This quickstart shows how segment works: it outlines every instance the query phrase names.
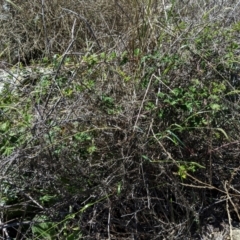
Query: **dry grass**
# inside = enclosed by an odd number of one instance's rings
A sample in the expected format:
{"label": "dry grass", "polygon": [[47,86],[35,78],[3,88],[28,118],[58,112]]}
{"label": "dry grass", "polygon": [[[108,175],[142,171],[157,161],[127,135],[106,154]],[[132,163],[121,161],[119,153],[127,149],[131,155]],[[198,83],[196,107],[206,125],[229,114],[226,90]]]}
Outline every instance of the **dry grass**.
{"label": "dry grass", "polygon": [[[2,214],[1,218],[2,236],[13,235],[18,239],[51,237],[58,240],[72,234],[73,239],[80,239],[80,234],[86,239],[200,239],[207,223],[219,228],[223,221],[239,220],[238,208],[239,204],[239,140],[238,73],[239,51],[238,46],[239,14],[238,1],[186,1],[119,1],[42,1],[37,0],[24,2],[17,0],[9,3],[10,11],[0,10],[12,18],[0,18],[0,34],[1,38],[0,53],[2,64],[14,65],[15,69],[23,71],[25,65],[30,66],[38,77],[26,77],[23,83],[14,87],[7,85],[0,98],[2,115],[0,121],[1,181]],[[54,232],[48,229],[53,225],[47,225],[40,237],[30,223],[43,215],[49,217],[45,222],[55,223]],[[46,74],[39,72],[37,67],[42,66],[52,70]],[[21,216],[24,224],[19,221]]]}

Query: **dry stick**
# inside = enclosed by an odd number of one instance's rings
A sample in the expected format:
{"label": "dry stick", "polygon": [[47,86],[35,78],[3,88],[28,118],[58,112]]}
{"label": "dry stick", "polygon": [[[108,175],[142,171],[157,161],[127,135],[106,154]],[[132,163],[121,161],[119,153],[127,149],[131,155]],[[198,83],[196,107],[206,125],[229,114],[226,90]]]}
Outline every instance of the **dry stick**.
{"label": "dry stick", "polygon": [[[58,65],[58,69],[57,67],[56,73],[54,77],[54,79],[56,78],[61,68],[62,64],[63,64],[65,59],[68,54],[69,51],[73,44],[75,40],[73,37],[70,43],[65,51],[59,64]],[[75,25],[75,20],[74,23]],[[58,87],[59,89],[59,86]]]}
{"label": "dry stick", "polygon": [[[201,214],[202,213],[209,209],[215,205],[223,202],[227,200],[225,199],[226,198],[222,199],[213,203],[209,205],[203,209],[201,210]],[[202,188],[201,185],[200,188]]]}
{"label": "dry stick", "polygon": [[[231,216],[229,210],[228,200],[229,200],[234,208],[235,211],[239,219],[240,219],[240,217],[238,211],[229,194],[227,187],[227,181],[225,181],[224,186],[225,192],[209,184],[203,182],[195,178],[189,174],[187,172],[187,176],[191,177],[191,178],[200,183],[204,185],[202,186],[196,186],[194,185],[181,183],[181,185],[190,187],[201,188],[205,188],[214,189],[226,194],[227,196],[227,198],[222,201],[226,200],[226,208],[228,216],[228,218],[230,229],[230,239],[233,240],[232,235],[232,231]],[[239,195],[234,194],[230,194],[233,196],[238,196],[239,198]]]}
{"label": "dry stick", "polygon": [[[110,228],[111,214],[111,206],[109,207],[108,218],[108,228],[107,226],[108,230],[108,239],[111,240]],[[111,205],[109,198],[108,200],[110,205]]]}
{"label": "dry stick", "polygon": [[101,50],[102,49],[100,45],[98,40],[97,39],[97,38],[92,29],[90,25],[86,19],[79,14],[69,9],[63,8],[62,9],[66,11],[67,11],[76,15],[85,22],[86,25],[89,30],[94,38],[97,44],[99,49]]}
{"label": "dry stick", "polygon": [[141,111],[143,107],[143,104],[144,102],[150,87],[153,76],[153,73],[151,76],[146,90],[145,93],[144,97],[141,103],[140,109],[139,110],[138,115],[135,122],[133,130],[135,131],[138,120],[140,116]]}
{"label": "dry stick", "polygon": [[40,208],[43,210],[46,209],[42,206],[28,194],[24,193],[22,194],[24,195],[28,198]]}
{"label": "dry stick", "polygon": [[143,164],[142,163],[140,164],[141,168],[142,174],[145,187],[147,193],[148,205],[148,209],[150,209],[151,204],[151,200],[149,192],[148,183],[146,183],[145,176],[144,175]]}
{"label": "dry stick", "polygon": [[74,21],[71,31],[71,38],[73,42],[75,37],[74,36],[74,35],[76,23],[76,19],[75,17]]}
{"label": "dry stick", "polygon": [[229,186],[230,186],[235,176],[236,174],[237,176],[239,169],[240,171],[240,166],[236,168],[234,168],[234,169],[232,173],[231,172],[231,177],[229,181]]}
{"label": "dry stick", "polygon": [[237,215],[239,220],[240,220],[240,215],[239,214],[236,206],[233,202],[232,198],[229,198],[229,200],[234,208],[235,211]]}
{"label": "dry stick", "polygon": [[[239,193],[240,192],[236,190],[231,186],[232,180],[233,182],[234,177],[238,172],[240,169],[240,167],[236,167],[238,168],[235,168],[231,175],[230,181],[228,183],[229,188],[233,189],[234,190]],[[233,202],[231,198],[229,199],[231,203],[234,208],[235,211],[237,215],[239,220],[240,220],[240,216],[238,210],[236,206]]]}
{"label": "dry stick", "polygon": [[115,3],[126,16],[128,18],[129,22],[131,21],[133,25],[133,20],[131,20],[131,19],[127,12],[125,11],[124,11],[123,7],[119,4],[117,0],[115,0]]}
{"label": "dry stick", "polygon": [[[225,194],[226,194],[226,192],[211,185],[207,183],[203,182],[189,174],[190,173],[186,173],[186,175],[202,185],[203,186],[198,186],[190,184],[187,184],[181,183],[181,185],[190,187],[199,188],[203,188],[214,189]],[[230,194],[233,196],[239,196],[235,194],[234,194]]]}
{"label": "dry stick", "polygon": [[22,230],[21,232],[23,225],[22,226],[23,219],[25,219],[27,211],[27,207],[25,204],[25,208],[24,215],[20,218],[19,225],[17,230],[17,234],[15,238],[16,240],[20,239],[20,237]]}
{"label": "dry stick", "polygon": [[[158,95],[159,97],[159,95],[162,91],[162,82],[161,84],[162,80],[161,82],[160,77],[158,77],[154,75],[154,76],[158,81],[158,89],[156,97],[155,106],[157,107],[159,99]],[[159,67],[158,70],[158,75],[161,76],[161,72]]]}
{"label": "dry stick", "polygon": [[[213,162],[212,157],[212,153],[208,148],[209,156],[209,182],[211,186],[212,184],[212,177],[213,179],[212,172],[212,168]],[[210,130],[210,142],[209,147],[212,151],[213,145],[212,147],[213,140],[213,136],[212,138],[213,132],[213,131],[210,127],[209,125],[208,126]],[[209,120],[208,123],[209,124]]]}
{"label": "dry stick", "polygon": [[[3,172],[2,171],[2,176],[5,176],[8,170],[14,161],[20,157],[21,156],[19,152],[19,150],[17,151],[12,155],[8,157],[1,159],[1,164],[2,170]],[[4,170],[3,166],[6,165],[7,165],[8,164]],[[2,178],[1,176],[0,181]]]}
{"label": "dry stick", "polygon": [[230,240],[233,240],[232,231],[231,216],[229,210],[228,199],[230,199],[230,198],[227,187],[227,181],[225,181],[224,184],[224,188],[226,192],[227,196],[226,203],[226,208],[228,216],[228,220],[230,229]]}
{"label": "dry stick", "polygon": [[[204,189],[202,188],[214,189],[227,195],[227,200],[229,200],[233,206],[239,219],[240,219],[240,215],[239,215],[236,207],[234,203],[233,203],[231,198],[230,195],[233,197],[234,196],[239,197],[239,194],[229,194],[228,190],[227,190],[225,186],[225,191],[224,191],[209,184],[205,183],[194,177],[188,173],[186,173],[187,176],[191,178],[197,182],[201,184],[201,186],[194,185],[190,184],[180,183],[181,185],[189,187],[197,188],[201,188]],[[167,154],[168,154],[168,153],[163,146],[158,139],[157,140]],[[175,162],[176,162],[171,156],[169,153],[169,157],[171,157],[171,159]],[[154,136],[156,139],[155,135]]]}
{"label": "dry stick", "polygon": [[[6,239],[10,239],[9,234],[8,236],[7,226],[6,225],[2,223],[1,218],[0,220],[0,230],[4,231],[3,232],[3,237],[6,236]],[[5,239],[4,237],[3,239]]]}
{"label": "dry stick", "polygon": [[175,163],[177,162],[172,158],[171,154],[167,151],[163,145],[159,140],[158,138],[157,140],[157,138],[152,128],[151,127],[151,131],[154,137],[159,144],[167,155],[169,157],[167,158],[171,160]]}
{"label": "dry stick", "polygon": [[[109,32],[109,35],[113,41],[115,41],[113,35],[113,34],[108,24],[102,14],[101,12],[100,15],[104,22]],[[117,42],[114,47],[111,48],[114,49],[115,49],[116,45],[117,47]],[[113,27],[115,23],[116,22],[114,22]]]}
{"label": "dry stick", "polygon": [[6,223],[1,223],[1,219],[0,222],[0,230],[1,230],[7,233],[7,230],[5,229],[10,228],[16,227],[22,225],[28,225],[37,224],[46,223],[43,221],[28,221],[18,222],[8,223],[10,224]]}
{"label": "dry stick", "polygon": [[233,12],[235,11],[238,6],[240,2],[239,0],[236,5],[233,9],[230,15],[231,16],[233,16]]}
{"label": "dry stick", "polygon": [[[190,184],[187,184],[181,183],[181,185],[190,187],[199,188],[203,188],[214,189],[222,193],[227,194],[226,192],[209,184],[205,183],[194,177],[188,173],[186,173],[186,175],[194,180],[199,183],[203,185],[202,186],[198,186]],[[234,194],[230,193],[230,194],[232,197],[236,196],[234,197],[239,197],[239,194]]]}
{"label": "dry stick", "polygon": [[[173,90],[163,82],[160,77],[157,76],[155,74],[152,75],[158,80],[159,80],[159,82],[161,82],[162,85],[164,85],[169,91],[173,92]],[[160,71],[159,71],[159,75],[162,75],[160,74]],[[158,69],[159,70],[159,69]]]}
{"label": "dry stick", "polygon": [[[159,144],[167,155],[168,157],[168,159],[170,159],[176,164],[177,164],[175,159],[172,158],[171,154],[167,151],[163,145],[157,138],[152,128],[152,124],[151,126],[151,131],[154,137]],[[174,222],[175,222],[174,219],[174,215],[172,210],[171,208],[171,217]],[[172,208],[172,204],[171,207]]]}
{"label": "dry stick", "polygon": [[[54,81],[57,86],[59,91],[61,95],[60,99],[57,101],[60,102],[61,98],[62,97],[63,97],[61,90],[59,86],[56,81],[56,78],[65,59],[68,54],[69,51],[73,44],[75,40],[74,35],[74,31],[76,23],[76,19],[74,19],[73,25],[71,31],[71,41],[63,55],[63,56],[60,63],[59,63],[58,67],[56,71],[56,73],[53,78]],[[49,93],[45,104],[44,109],[46,109],[46,107],[49,101],[51,94],[52,89],[51,87],[50,93]],[[48,112],[47,117],[50,115],[53,110],[53,108]]]}
{"label": "dry stick", "polygon": [[168,18],[169,19],[167,10],[169,9],[169,5],[170,5],[170,9],[171,7],[170,3],[168,6],[166,6],[165,0],[162,1],[163,5],[164,13],[166,22],[168,22]]}
{"label": "dry stick", "polygon": [[[238,220],[240,220],[240,216],[237,208],[232,199],[233,198],[229,198],[229,200],[231,203],[238,217]],[[228,184],[229,188],[234,189],[232,190],[236,190],[230,185],[230,181]],[[238,196],[239,198],[239,195]]]}
{"label": "dry stick", "polygon": [[[57,102],[57,105],[61,100],[61,99],[63,96],[60,88],[57,82],[56,83],[56,78],[65,59],[68,54],[68,52],[70,49],[75,40],[71,40],[71,41],[68,47],[63,55],[63,56],[60,63],[59,63],[58,67],[56,71],[56,73],[53,78],[54,81],[61,95],[61,96]],[[49,93],[45,104],[44,109],[46,109],[48,102],[49,102],[52,91],[51,92],[52,88],[51,87],[50,93]],[[48,119],[48,117],[49,117],[56,106],[55,106],[50,109],[50,110],[47,114],[46,119]]]}
{"label": "dry stick", "polygon": [[[207,60],[204,56],[202,56],[198,53],[193,50],[188,46],[187,45],[187,50],[191,52],[191,53],[200,57],[200,59],[206,61],[213,71],[218,74],[223,78],[221,79],[224,79],[229,86],[232,87],[232,86],[226,77],[222,76],[224,75],[220,73],[213,65],[212,63],[211,65],[211,62]],[[200,33],[204,28],[203,28],[198,32]]]}
{"label": "dry stick", "polygon": [[[191,174],[186,173],[188,177],[190,177],[196,181],[202,184],[204,186],[198,186],[190,184],[187,184],[181,183],[181,185],[191,187],[200,188],[204,188],[215,189],[223,193],[227,194],[227,196],[226,203],[228,216],[230,228],[230,239],[233,240],[232,237],[232,230],[231,219],[228,206],[228,199],[230,200],[234,207],[234,209],[235,209],[235,205],[232,202],[226,187],[226,182],[225,185],[225,192],[209,184],[203,182],[197,179],[190,175]],[[174,160],[172,161],[176,162],[171,156],[171,155],[165,148],[162,144],[157,138],[155,135],[155,134],[151,128],[151,130],[152,132],[154,137],[162,148],[167,155],[168,155],[169,159]],[[235,210],[236,211],[237,215],[239,213]],[[235,195],[238,196],[240,195]],[[232,193],[231,195],[233,195]],[[239,215],[238,216],[239,218]]]}
{"label": "dry stick", "polygon": [[214,150],[210,150],[213,152],[225,147],[229,147],[227,146],[234,144],[239,144],[240,142],[238,139],[237,141],[229,142],[231,143],[224,144],[218,147],[213,149]]}
{"label": "dry stick", "polygon": [[[74,35],[74,31],[76,23],[76,19],[74,19],[73,25],[71,31],[71,41],[64,53],[60,62],[56,71],[56,73],[53,79],[58,88],[59,91],[61,95],[60,99],[57,102],[58,104],[63,96],[60,88],[56,81],[56,78],[59,72],[62,65],[63,64],[66,57],[69,53],[69,51],[73,44],[75,40]],[[45,109],[49,101],[51,94],[51,90],[48,96],[46,102],[45,107]],[[56,104],[48,113],[46,118],[48,118],[49,114],[50,116],[52,112],[56,106]],[[73,11],[66,9],[64,9],[64,10],[72,11],[71,12]]]}
{"label": "dry stick", "polygon": [[[240,191],[236,190],[233,186],[230,185],[230,188],[236,192],[240,194]],[[239,218],[239,220],[240,220],[240,219]]]}
{"label": "dry stick", "polygon": [[43,25],[45,36],[45,49],[47,50],[47,54],[48,56],[50,52],[48,47],[48,43],[47,32],[45,19],[44,6],[45,5],[44,0],[42,0],[42,6],[41,4],[42,10],[42,14],[41,12],[42,17]]}

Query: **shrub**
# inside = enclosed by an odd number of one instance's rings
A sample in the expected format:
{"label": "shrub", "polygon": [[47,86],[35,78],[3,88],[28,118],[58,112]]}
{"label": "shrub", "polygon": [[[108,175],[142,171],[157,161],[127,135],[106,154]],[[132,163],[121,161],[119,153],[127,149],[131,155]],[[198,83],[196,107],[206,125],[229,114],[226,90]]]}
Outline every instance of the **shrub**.
{"label": "shrub", "polygon": [[8,69],[9,79],[0,96],[0,114],[1,190],[2,224],[3,237],[8,235],[20,239],[80,239],[117,238],[160,239],[168,237],[173,239],[200,238],[208,225],[207,220],[213,215],[216,219],[215,226],[220,225],[225,218],[239,220],[237,208],[238,186],[238,140],[239,136],[238,91],[238,43],[236,39],[239,29],[237,7],[237,2],[233,1],[230,8],[227,1],[215,3],[189,1],[187,5],[180,1],[128,1],[39,1],[25,2],[17,1],[7,1],[10,5],[9,18],[1,20],[1,59],[15,66]]}

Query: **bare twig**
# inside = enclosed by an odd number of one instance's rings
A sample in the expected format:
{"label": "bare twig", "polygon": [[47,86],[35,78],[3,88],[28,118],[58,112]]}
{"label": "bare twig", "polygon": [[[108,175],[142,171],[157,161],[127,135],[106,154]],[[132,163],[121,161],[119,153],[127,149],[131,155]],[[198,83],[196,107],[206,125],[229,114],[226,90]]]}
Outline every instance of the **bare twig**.
{"label": "bare twig", "polygon": [[148,92],[152,81],[153,75],[149,78],[151,79],[149,80],[147,88],[144,95],[143,99],[141,103],[141,106],[140,106],[138,114],[134,125],[134,130],[136,130],[137,124],[140,116],[141,110],[142,112],[143,105],[144,103]]}
{"label": "bare twig", "polygon": [[230,229],[230,240],[233,240],[232,225],[232,221],[229,209],[228,201],[230,198],[228,191],[228,186],[227,188],[228,183],[226,180],[224,183],[224,188],[226,192],[227,196],[226,201],[226,207],[228,218],[229,225]]}
{"label": "bare twig", "polygon": [[50,51],[49,46],[49,42],[47,32],[45,17],[45,13],[44,8],[45,8],[45,4],[44,0],[42,0],[41,3],[42,11],[41,13],[42,17],[42,21],[44,30],[45,38],[45,48],[47,52],[47,55],[49,55]]}
{"label": "bare twig", "polygon": [[40,208],[43,210],[46,209],[41,205],[28,194],[23,192],[23,195],[27,197],[28,198]]}
{"label": "bare twig", "polygon": [[97,44],[99,49],[102,49],[98,40],[95,34],[94,33],[94,32],[91,27],[87,20],[82,16],[79,14],[69,9],[63,8],[61,8],[65,11],[67,11],[76,15],[82,20],[83,20],[91,33],[95,40]]}

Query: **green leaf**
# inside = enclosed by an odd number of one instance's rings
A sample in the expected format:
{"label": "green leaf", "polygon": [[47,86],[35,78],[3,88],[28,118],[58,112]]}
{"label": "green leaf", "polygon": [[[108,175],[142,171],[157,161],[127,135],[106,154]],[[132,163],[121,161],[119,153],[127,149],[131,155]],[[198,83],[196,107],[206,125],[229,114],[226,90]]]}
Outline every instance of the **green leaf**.
{"label": "green leaf", "polygon": [[39,200],[42,202],[50,202],[52,200],[56,199],[56,195],[50,196],[52,195],[46,195],[42,197],[41,196]]}
{"label": "green leaf", "polygon": [[181,165],[180,167],[179,165],[178,174],[182,179],[186,179],[187,173],[186,167],[183,165]]}
{"label": "green leaf", "polygon": [[70,235],[66,236],[66,240],[73,240],[82,239],[82,235],[79,231],[77,232],[71,233]]}
{"label": "green leaf", "polygon": [[119,195],[121,193],[122,183],[120,182],[118,183],[117,194]]}
{"label": "green leaf", "polygon": [[134,50],[134,56],[138,56],[140,53],[140,49],[138,48]]}
{"label": "green leaf", "polygon": [[116,58],[117,56],[116,52],[112,52],[110,55],[109,60],[112,60]]}
{"label": "green leaf", "polygon": [[12,147],[8,146],[7,147],[3,146],[0,150],[1,153],[2,151],[2,154],[6,156],[10,156],[13,151],[15,148],[16,147]]}
{"label": "green leaf", "polygon": [[74,231],[79,231],[81,229],[79,227],[75,227],[71,229]]}
{"label": "green leaf", "polygon": [[74,135],[75,139],[81,142],[88,141],[92,139],[90,135],[84,132],[80,132],[78,133],[77,133]]}
{"label": "green leaf", "polygon": [[168,133],[173,136],[173,139],[169,137],[170,141],[171,139],[177,146],[177,142],[181,144],[182,146],[186,147],[184,143],[178,138],[178,136],[171,131],[169,130],[167,130]]}
{"label": "green leaf", "polygon": [[142,158],[146,160],[151,161],[151,159],[149,159],[146,155],[142,155]]}
{"label": "green leaf", "polygon": [[217,128],[215,129],[223,133],[226,138],[226,139],[230,139],[229,138],[225,131],[221,128]]}
{"label": "green leaf", "polygon": [[87,149],[88,153],[92,154],[93,153],[96,151],[97,147],[93,145],[91,146]]}
{"label": "green leaf", "polygon": [[214,110],[218,111],[222,108],[221,107],[220,105],[215,103],[216,104],[211,104],[210,106],[212,110]]}
{"label": "green leaf", "polygon": [[34,239],[43,239],[50,240],[55,239],[57,233],[55,229],[54,224],[53,222],[48,222],[48,220],[46,216],[38,216],[37,219],[37,221],[45,221],[41,223],[37,223],[32,226],[32,231],[34,235]]}
{"label": "green leaf", "polygon": [[0,130],[4,132],[8,130],[9,128],[9,124],[10,126],[9,121],[5,122],[4,123],[0,125]]}

